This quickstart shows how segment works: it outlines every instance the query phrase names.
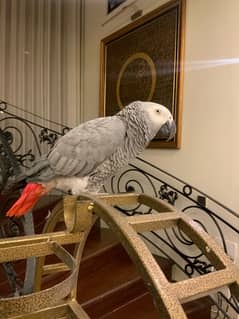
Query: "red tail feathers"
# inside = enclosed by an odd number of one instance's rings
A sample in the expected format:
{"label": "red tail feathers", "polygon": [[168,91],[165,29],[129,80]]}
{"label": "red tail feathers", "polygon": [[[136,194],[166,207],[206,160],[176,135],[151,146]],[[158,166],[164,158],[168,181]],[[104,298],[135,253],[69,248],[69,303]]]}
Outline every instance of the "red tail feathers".
{"label": "red tail feathers", "polygon": [[39,198],[45,194],[46,190],[44,186],[40,184],[33,183],[29,183],[24,189],[20,197],[15,203],[8,211],[6,214],[9,218],[15,216],[19,217],[25,214],[35,205]]}

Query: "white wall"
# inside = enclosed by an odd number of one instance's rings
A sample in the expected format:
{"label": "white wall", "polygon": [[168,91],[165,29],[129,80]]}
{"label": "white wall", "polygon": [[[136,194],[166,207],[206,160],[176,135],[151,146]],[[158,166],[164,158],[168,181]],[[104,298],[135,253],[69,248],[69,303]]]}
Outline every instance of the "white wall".
{"label": "white wall", "polygon": [[[238,39],[239,33],[239,25],[238,20],[239,0],[187,0],[186,29],[185,71],[184,88],[182,145],[181,150],[147,150],[144,154],[145,158],[196,186],[225,204],[239,212],[239,171],[238,167],[239,159],[239,149],[238,145],[239,131],[239,43]],[[102,27],[105,17],[105,0],[85,0],[85,44],[84,103],[84,120],[98,116],[99,98],[99,45],[102,38],[130,22],[130,17],[133,11],[129,8]],[[135,1],[138,7],[143,9],[145,13],[166,2],[162,0]],[[215,60],[225,60],[222,65],[215,66]],[[198,61],[202,61],[197,67],[194,66]]]}

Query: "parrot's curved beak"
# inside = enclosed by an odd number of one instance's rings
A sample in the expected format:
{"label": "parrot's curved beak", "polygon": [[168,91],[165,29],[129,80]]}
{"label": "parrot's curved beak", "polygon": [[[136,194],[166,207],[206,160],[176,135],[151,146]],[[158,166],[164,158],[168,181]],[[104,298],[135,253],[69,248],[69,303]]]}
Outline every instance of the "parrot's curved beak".
{"label": "parrot's curved beak", "polygon": [[157,134],[156,133],[155,139],[163,139],[169,141],[175,136],[176,132],[176,125],[174,121],[175,120],[168,120],[160,129]]}

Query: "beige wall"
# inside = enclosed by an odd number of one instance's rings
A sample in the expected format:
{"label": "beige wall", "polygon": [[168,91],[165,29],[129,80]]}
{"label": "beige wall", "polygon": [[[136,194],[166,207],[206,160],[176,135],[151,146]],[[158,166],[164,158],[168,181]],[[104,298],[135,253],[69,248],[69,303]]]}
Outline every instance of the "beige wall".
{"label": "beige wall", "polygon": [[[167,170],[213,196],[220,201],[239,212],[239,171],[238,167],[239,159],[239,123],[239,25],[238,20],[239,0],[187,0],[185,70],[184,88],[182,149],[178,150],[148,150],[144,153],[144,157],[162,168]],[[105,19],[105,0],[85,0],[85,41],[84,106],[85,119],[93,118],[98,115],[99,89],[99,47],[100,39],[130,22],[130,15],[134,12],[131,7],[103,26]],[[136,3],[138,7],[143,9],[145,13],[166,2],[162,0],[152,0],[142,1],[138,0]]]}

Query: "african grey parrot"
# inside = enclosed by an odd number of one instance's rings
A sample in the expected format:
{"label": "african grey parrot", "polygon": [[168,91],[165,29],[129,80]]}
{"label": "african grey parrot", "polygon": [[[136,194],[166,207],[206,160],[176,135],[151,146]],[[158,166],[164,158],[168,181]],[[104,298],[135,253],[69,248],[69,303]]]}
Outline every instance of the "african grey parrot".
{"label": "african grey parrot", "polygon": [[7,216],[20,216],[26,213],[33,207],[40,197],[49,192],[55,188],[76,195],[82,192],[98,192],[105,181],[146,148],[149,143],[156,135],[162,137],[170,139],[175,135],[176,129],[175,123],[169,110],[165,107],[157,103],[136,101],[130,104],[113,116],[98,118],[79,125],[60,138],[47,155],[41,157],[26,173],[26,179],[28,183],[24,189],[21,196],[7,213]]}

